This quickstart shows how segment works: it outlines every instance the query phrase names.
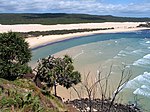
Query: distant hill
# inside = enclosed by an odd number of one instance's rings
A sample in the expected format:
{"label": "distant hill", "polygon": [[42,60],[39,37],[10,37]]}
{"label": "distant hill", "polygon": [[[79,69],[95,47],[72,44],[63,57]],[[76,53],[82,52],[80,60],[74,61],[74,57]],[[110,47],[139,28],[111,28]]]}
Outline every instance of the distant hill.
{"label": "distant hill", "polygon": [[117,17],[109,15],[101,16],[97,15],[79,14],[74,14],[56,13],[25,13],[9,14],[1,13],[0,16],[0,24],[6,24],[4,25],[13,24],[40,24],[47,25],[62,24],[85,23],[92,23],[109,22],[149,22],[150,20],[150,18],[142,18],[124,17]]}

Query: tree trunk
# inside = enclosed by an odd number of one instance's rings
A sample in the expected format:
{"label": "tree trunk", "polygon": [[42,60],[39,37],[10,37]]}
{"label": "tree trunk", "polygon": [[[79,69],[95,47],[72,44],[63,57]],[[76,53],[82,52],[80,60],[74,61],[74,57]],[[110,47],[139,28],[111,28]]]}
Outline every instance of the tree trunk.
{"label": "tree trunk", "polygon": [[89,112],[92,112],[92,102],[91,99],[92,101],[91,96],[89,93],[89,110],[90,108]]}
{"label": "tree trunk", "polygon": [[36,74],[34,79],[35,80],[33,80],[37,87],[37,82],[38,76]]}
{"label": "tree trunk", "polygon": [[55,80],[54,83],[54,95],[57,96],[57,91],[56,87],[57,85]]}

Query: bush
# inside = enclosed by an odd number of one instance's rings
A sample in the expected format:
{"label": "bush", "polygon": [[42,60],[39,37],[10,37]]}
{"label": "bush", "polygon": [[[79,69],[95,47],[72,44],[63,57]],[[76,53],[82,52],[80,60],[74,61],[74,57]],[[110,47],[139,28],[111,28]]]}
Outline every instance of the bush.
{"label": "bush", "polygon": [[9,33],[4,33],[0,34],[0,78],[4,78],[9,80],[13,80],[17,78],[19,76],[27,73],[32,69],[26,64],[30,61],[31,57],[31,51],[27,42],[24,41],[26,40],[15,33],[11,32],[7,32]]}

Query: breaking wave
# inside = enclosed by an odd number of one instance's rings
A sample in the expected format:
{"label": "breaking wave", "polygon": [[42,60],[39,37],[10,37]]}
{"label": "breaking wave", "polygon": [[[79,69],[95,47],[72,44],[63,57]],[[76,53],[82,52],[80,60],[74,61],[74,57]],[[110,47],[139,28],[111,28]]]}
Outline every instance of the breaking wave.
{"label": "breaking wave", "polygon": [[134,90],[133,94],[141,95],[149,97],[150,95],[150,73],[146,72],[142,73],[144,74],[138,76],[131,80],[127,83],[125,88],[129,88]]}

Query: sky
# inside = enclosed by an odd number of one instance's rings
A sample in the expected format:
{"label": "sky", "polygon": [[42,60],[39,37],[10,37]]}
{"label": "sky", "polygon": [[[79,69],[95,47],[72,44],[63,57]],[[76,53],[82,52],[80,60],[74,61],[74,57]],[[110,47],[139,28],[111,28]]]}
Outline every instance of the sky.
{"label": "sky", "polygon": [[150,17],[150,0],[0,0],[0,13],[76,13],[98,15],[110,15],[128,17]]}

